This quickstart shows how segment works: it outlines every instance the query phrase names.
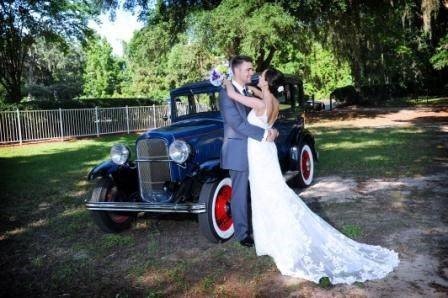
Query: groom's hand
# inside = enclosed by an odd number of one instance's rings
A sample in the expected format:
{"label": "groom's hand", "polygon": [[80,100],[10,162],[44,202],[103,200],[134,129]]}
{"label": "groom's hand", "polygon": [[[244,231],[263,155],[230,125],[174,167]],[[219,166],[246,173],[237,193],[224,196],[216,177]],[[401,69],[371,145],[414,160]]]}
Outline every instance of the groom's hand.
{"label": "groom's hand", "polygon": [[227,90],[227,88],[231,88],[232,84],[231,81],[226,78],[224,78],[223,81],[223,85]]}
{"label": "groom's hand", "polygon": [[272,128],[268,130],[268,132],[267,141],[271,142],[276,141],[274,140],[278,137],[279,133],[277,129],[274,129]]}

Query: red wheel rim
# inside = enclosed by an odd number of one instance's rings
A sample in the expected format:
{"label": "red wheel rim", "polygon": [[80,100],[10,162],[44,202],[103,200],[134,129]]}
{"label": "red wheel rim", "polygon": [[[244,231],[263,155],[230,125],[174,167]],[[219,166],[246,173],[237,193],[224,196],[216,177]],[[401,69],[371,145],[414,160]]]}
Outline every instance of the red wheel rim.
{"label": "red wheel rim", "polygon": [[224,185],[219,191],[216,198],[215,209],[215,216],[216,222],[218,226],[221,231],[225,231],[232,227],[233,223],[230,210],[230,205],[232,189],[229,185]]}
{"label": "red wheel rim", "polygon": [[[114,212],[109,212],[109,216],[111,220],[118,224],[124,223],[129,217],[129,216]],[[116,189],[113,189],[109,190],[106,196],[106,201],[110,202],[114,202],[117,200],[115,200],[117,193]]]}
{"label": "red wheel rim", "polygon": [[304,179],[307,180],[309,179],[311,172],[311,165],[310,156],[308,151],[304,150],[302,153],[301,160],[301,172]]}

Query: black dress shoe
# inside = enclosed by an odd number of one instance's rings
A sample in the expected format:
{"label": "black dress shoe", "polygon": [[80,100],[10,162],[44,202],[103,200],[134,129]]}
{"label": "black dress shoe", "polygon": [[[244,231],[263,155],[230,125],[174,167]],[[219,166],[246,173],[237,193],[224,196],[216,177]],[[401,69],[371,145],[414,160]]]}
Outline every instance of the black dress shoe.
{"label": "black dress shoe", "polygon": [[253,247],[254,245],[254,240],[249,236],[248,236],[239,242],[243,246],[249,247]]}

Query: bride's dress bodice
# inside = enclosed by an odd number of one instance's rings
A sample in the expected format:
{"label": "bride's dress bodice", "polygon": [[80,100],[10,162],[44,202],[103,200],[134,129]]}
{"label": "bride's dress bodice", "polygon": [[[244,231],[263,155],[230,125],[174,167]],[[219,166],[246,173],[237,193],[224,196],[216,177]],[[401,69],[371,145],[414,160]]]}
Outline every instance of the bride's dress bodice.
{"label": "bride's dress bodice", "polygon": [[268,117],[265,109],[263,115],[259,116],[257,116],[254,109],[252,109],[249,113],[247,117],[248,122],[251,123],[251,124],[262,128],[265,129],[269,128],[268,119]]}
{"label": "bride's dress bodice", "polygon": [[[372,279],[384,278],[399,263],[398,256],[395,252],[382,247],[369,245],[356,242],[342,234],[311,211],[295,192],[284,181],[279,164],[275,142],[262,142],[249,138],[248,144],[249,177],[251,193],[252,221],[257,255],[271,255],[282,274],[303,278],[317,282],[322,277],[329,277],[332,283],[350,283]],[[247,117],[249,123],[265,129],[269,128],[266,113],[257,117],[253,109]]]}

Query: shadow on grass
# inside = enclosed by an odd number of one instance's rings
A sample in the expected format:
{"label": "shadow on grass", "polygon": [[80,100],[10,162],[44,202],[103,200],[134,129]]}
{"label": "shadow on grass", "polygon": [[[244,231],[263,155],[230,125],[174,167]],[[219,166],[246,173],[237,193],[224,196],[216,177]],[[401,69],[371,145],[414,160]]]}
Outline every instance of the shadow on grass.
{"label": "shadow on grass", "polygon": [[426,125],[430,124],[431,125],[435,125],[448,124],[448,116],[442,116],[444,117],[436,116],[420,116],[422,117],[413,118],[415,119],[400,121],[402,120],[394,120],[397,122],[408,122],[413,124],[414,125],[419,126],[422,124]]}

